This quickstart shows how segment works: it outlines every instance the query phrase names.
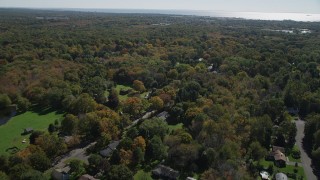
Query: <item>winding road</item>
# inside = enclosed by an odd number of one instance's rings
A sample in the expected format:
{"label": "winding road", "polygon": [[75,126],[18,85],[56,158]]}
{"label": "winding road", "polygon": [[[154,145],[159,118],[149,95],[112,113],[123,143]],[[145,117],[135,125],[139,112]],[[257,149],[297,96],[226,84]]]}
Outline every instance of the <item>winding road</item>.
{"label": "winding road", "polygon": [[308,180],[317,180],[317,177],[314,175],[313,170],[311,166],[311,160],[305,151],[303,147],[302,141],[304,136],[304,131],[305,121],[302,121],[299,117],[299,119],[295,121],[296,126],[297,130],[296,138],[295,138],[297,146],[298,146],[301,152],[301,156],[302,166],[304,169],[307,179]]}
{"label": "winding road", "polygon": [[[93,142],[84,147],[74,149],[63,156],[60,160],[55,163],[54,168],[56,169],[60,169],[66,166],[67,163],[69,159],[79,159],[85,162],[85,163],[89,163],[88,162],[89,155],[86,154],[86,150],[96,144],[96,142]],[[142,117],[132,122],[133,123],[124,129],[128,129],[137,124],[142,120],[147,119],[153,116],[156,111],[149,111],[151,112],[146,112]]]}

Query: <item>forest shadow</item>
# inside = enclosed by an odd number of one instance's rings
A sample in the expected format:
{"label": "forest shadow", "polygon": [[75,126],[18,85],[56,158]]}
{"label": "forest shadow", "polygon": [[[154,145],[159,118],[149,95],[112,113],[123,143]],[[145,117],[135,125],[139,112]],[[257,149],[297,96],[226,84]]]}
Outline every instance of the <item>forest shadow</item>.
{"label": "forest shadow", "polygon": [[56,111],[56,114],[62,114],[65,112],[61,109],[58,109],[58,110],[54,108],[50,107],[46,107],[39,105],[35,105],[31,107],[30,111],[37,114],[41,115],[45,115],[52,112]]}

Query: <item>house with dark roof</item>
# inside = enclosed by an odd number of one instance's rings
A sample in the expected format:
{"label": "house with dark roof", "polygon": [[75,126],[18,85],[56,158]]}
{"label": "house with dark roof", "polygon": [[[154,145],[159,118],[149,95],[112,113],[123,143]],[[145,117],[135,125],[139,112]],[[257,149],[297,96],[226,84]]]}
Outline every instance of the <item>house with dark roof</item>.
{"label": "house with dark roof", "polygon": [[68,166],[63,167],[65,168],[57,169],[53,170],[51,175],[52,179],[57,180],[69,180],[69,178],[70,174],[69,176],[70,167]]}
{"label": "house with dark roof", "polygon": [[116,150],[117,146],[119,145],[120,141],[113,141],[107,146],[108,147],[100,151],[100,155],[104,157],[110,157],[113,151]]}
{"label": "house with dark roof", "polygon": [[152,177],[155,178],[166,179],[171,180],[175,180],[180,176],[179,171],[173,170],[172,168],[162,165],[158,165],[160,166],[156,166],[158,167],[152,170]]}
{"label": "house with dark roof", "polygon": [[160,119],[165,120],[169,117],[169,113],[166,111],[164,111],[160,113],[155,116]]}

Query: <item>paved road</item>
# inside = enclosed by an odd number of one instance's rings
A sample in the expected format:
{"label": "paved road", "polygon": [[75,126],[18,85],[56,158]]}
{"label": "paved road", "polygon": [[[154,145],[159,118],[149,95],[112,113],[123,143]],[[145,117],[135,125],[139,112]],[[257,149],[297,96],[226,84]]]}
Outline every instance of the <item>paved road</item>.
{"label": "paved road", "polygon": [[[66,163],[65,162],[70,159],[78,159],[82,160],[86,163],[88,163],[88,160],[89,156],[85,154],[87,149],[95,144],[96,144],[96,142],[92,142],[94,143],[91,143],[85,147],[81,148],[78,148],[71,151],[65,155],[56,163],[55,162],[54,168],[56,169],[60,169],[64,167],[65,167]],[[140,121],[151,117],[156,111],[150,111],[152,112],[148,112],[145,114],[140,118],[132,122],[132,124],[125,128],[127,129],[135,125]]]}
{"label": "paved road", "polygon": [[302,140],[304,136],[304,130],[305,122],[300,119],[296,121],[295,122],[297,129],[297,134],[295,140],[296,138],[296,143],[299,148],[301,152],[301,159],[302,163],[301,163],[304,169],[307,179],[308,180],[317,180],[316,176],[313,173],[313,171],[311,167],[311,160],[303,148],[302,141]]}
{"label": "paved road", "polygon": [[96,144],[96,142],[92,142],[94,143],[91,143],[85,147],[81,148],[78,148],[73,150],[68,153],[54,165],[55,169],[61,168],[65,167],[66,163],[65,162],[70,159],[78,159],[84,161],[86,163],[88,163],[88,160],[89,156],[85,154],[87,149],[95,144]]}

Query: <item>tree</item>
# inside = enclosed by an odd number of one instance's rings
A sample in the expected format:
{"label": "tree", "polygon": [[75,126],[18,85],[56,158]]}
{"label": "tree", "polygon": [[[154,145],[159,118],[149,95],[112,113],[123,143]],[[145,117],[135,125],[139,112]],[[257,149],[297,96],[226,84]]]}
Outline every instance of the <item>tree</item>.
{"label": "tree", "polygon": [[198,159],[199,155],[199,150],[200,146],[197,144],[179,144],[179,145],[171,147],[168,151],[168,159],[170,163],[172,166],[180,169],[185,168],[190,168],[193,163]]}
{"label": "tree", "polygon": [[131,164],[132,160],[132,152],[133,151],[129,150],[120,149],[119,156],[120,154],[120,163],[126,165],[127,165]]}
{"label": "tree", "polygon": [[72,135],[77,133],[78,129],[78,127],[79,119],[75,116],[71,114],[67,114],[63,120],[61,122],[61,132],[62,132],[67,135]]}
{"label": "tree", "polygon": [[150,139],[154,136],[156,135],[162,138],[168,133],[168,126],[167,122],[162,120],[163,119],[155,118],[151,118],[153,119],[148,119],[142,122],[142,123],[139,127],[139,131],[141,135],[143,135],[144,138]]}
{"label": "tree", "polygon": [[46,179],[45,174],[44,176],[41,172],[34,170],[30,170],[26,172],[19,178],[22,180],[33,180]]}
{"label": "tree", "polygon": [[116,109],[118,106],[120,101],[119,100],[118,93],[116,89],[112,88],[110,92],[109,92],[107,105],[109,105],[107,106],[113,109]]}
{"label": "tree", "polygon": [[9,164],[8,157],[4,155],[0,155],[0,171],[7,172],[8,168],[9,168]]}
{"label": "tree", "polygon": [[251,158],[252,158],[256,161],[260,160],[260,159],[264,158],[264,157],[266,154],[266,149],[261,146],[259,142],[255,141],[253,142],[249,145],[248,153],[249,153]]}
{"label": "tree", "polygon": [[10,105],[11,105],[12,102],[11,101],[10,97],[8,95],[4,94],[0,94],[0,109],[3,109]]}
{"label": "tree", "polygon": [[140,92],[141,93],[146,91],[146,89],[142,81],[136,80],[134,80],[133,83],[133,89]]}
{"label": "tree", "polygon": [[35,169],[40,171],[43,172],[51,167],[51,162],[50,160],[43,151],[42,151],[35,153],[31,154],[28,158],[31,166]]}
{"label": "tree", "polygon": [[133,141],[132,148],[134,149],[139,148],[144,152],[146,148],[146,144],[145,139],[141,136],[136,137]]}
{"label": "tree", "polygon": [[30,101],[26,98],[19,96],[18,95],[16,102],[17,100],[16,104],[17,102],[18,111],[23,112],[27,111],[31,106],[31,105]]}
{"label": "tree", "polygon": [[187,101],[194,101],[198,98],[201,87],[199,83],[194,81],[190,81],[183,87],[179,90],[177,94],[177,98],[178,102]]}
{"label": "tree", "polygon": [[139,147],[135,148],[133,151],[132,158],[132,162],[136,165],[137,165],[144,161],[144,151]]}
{"label": "tree", "polygon": [[149,159],[155,160],[159,160],[160,161],[166,158],[167,156],[167,148],[163,143],[160,137],[158,136],[154,136],[151,140],[147,147],[146,154],[147,155]]}
{"label": "tree", "polygon": [[259,117],[256,119],[252,119],[251,124],[251,135],[250,135],[252,140],[260,142],[263,147],[267,149],[269,149],[270,148],[273,125],[273,124],[269,116],[268,115],[264,115],[266,116]]}
{"label": "tree", "polygon": [[79,179],[80,176],[84,174],[85,174],[86,170],[85,172],[84,163],[80,160],[76,159],[72,159],[74,160],[71,160],[69,164],[70,168],[70,178],[71,180],[75,180]]}
{"label": "tree", "polygon": [[148,101],[151,103],[151,108],[157,110],[161,110],[163,108],[164,104],[163,100],[158,96],[153,96],[155,97],[150,97],[152,98]]}
{"label": "tree", "polygon": [[279,127],[276,133],[277,139],[276,143],[277,143],[278,146],[283,146],[288,148],[292,148],[294,146],[295,142],[295,138],[297,131],[295,124],[290,121],[283,121],[279,126]]}
{"label": "tree", "polygon": [[92,96],[98,103],[104,103],[106,99],[105,98],[104,93],[107,87],[107,81],[104,79],[98,76],[94,76],[96,77],[87,78],[85,84],[84,82],[84,86],[85,92],[86,92]]}
{"label": "tree", "polygon": [[39,136],[44,134],[44,132],[43,131],[39,131],[35,130],[37,131],[33,131],[30,136],[29,138],[30,144],[35,144],[36,142],[36,140]]}
{"label": "tree", "polygon": [[133,178],[133,174],[132,172],[127,166],[123,165],[115,165],[113,166],[112,166],[108,174],[108,179],[113,180],[132,180]]}
{"label": "tree", "polygon": [[40,146],[49,158],[53,158],[58,155],[65,152],[67,149],[66,145],[63,141],[63,140],[59,138],[56,134],[42,134],[44,135],[40,135],[36,140],[35,144]]}
{"label": "tree", "polygon": [[81,94],[72,104],[72,112],[76,114],[85,113],[91,112],[95,110],[97,105],[94,99],[88,94],[84,93],[85,94]]}
{"label": "tree", "polygon": [[96,174],[100,171],[103,170],[101,171],[107,172],[109,170],[110,166],[110,165],[107,159],[102,158],[100,155],[95,154],[91,154],[88,159],[88,162],[89,164],[87,168],[87,172],[90,174]]}
{"label": "tree", "polygon": [[56,128],[51,122],[48,127],[48,132],[52,134],[56,129]]}
{"label": "tree", "polygon": [[18,164],[17,164],[14,166],[10,168],[9,173],[10,179],[22,179],[21,177],[29,171],[33,169],[28,165],[24,163],[20,163]]}
{"label": "tree", "polygon": [[3,180],[9,180],[9,178],[4,172],[0,171],[0,179]]}
{"label": "tree", "polygon": [[144,109],[143,103],[141,99],[136,97],[130,97],[128,98],[127,98],[124,102],[122,106],[123,106],[122,108],[123,112],[127,113],[134,117],[136,117],[136,116],[141,114],[141,113]]}

